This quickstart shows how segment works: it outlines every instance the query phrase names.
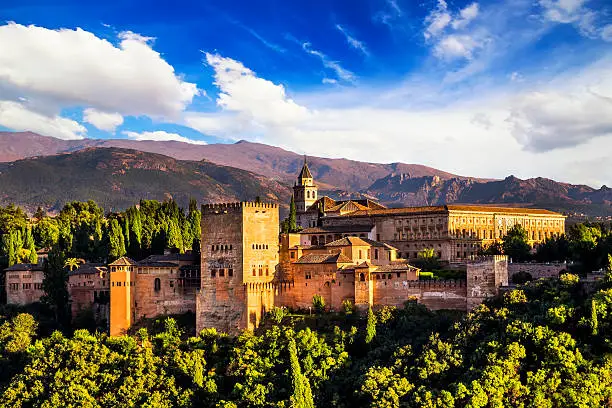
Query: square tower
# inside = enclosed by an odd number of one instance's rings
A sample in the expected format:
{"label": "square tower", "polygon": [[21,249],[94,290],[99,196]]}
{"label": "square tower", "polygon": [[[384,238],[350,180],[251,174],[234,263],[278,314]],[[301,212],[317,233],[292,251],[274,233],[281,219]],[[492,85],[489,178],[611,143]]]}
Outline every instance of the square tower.
{"label": "square tower", "polygon": [[198,332],[204,328],[213,328],[230,333],[236,333],[243,329],[253,329],[258,325],[262,315],[274,305],[274,280],[279,258],[279,210],[276,204],[249,202],[202,205],[201,268],[201,288],[196,297],[196,328]]}
{"label": "square tower", "polygon": [[109,264],[110,278],[110,321],[109,323],[111,336],[119,336],[124,335],[136,319],[135,312],[135,268],[136,262],[127,257],[122,257]]}

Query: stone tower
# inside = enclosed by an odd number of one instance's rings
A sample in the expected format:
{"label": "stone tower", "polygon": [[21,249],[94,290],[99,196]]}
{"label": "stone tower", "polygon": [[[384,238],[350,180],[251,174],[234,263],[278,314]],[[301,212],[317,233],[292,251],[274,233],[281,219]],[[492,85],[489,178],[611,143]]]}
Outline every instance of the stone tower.
{"label": "stone tower", "polygon": [[317,187],[314,183],[313,177],[309,169],[305,157],[303,166],[301,171],[294,186],[294,199],[296,206],[297,213],[306,211],[317,199]]}
{"label": "stone tower", "polygon": [[121,257],[109,265],[110,279],[110,321],[109,323],[111,336],[120,336],[126,333],[131,326],[135,318],[134,312],[135,308],[135,269],[134,271],[135,262],[127,257]]}
{"label": "stone tower", "polygon": [[278,263],[279,210],[276,204],[249,202],[202,205],[201,270],[201,288],[196,297],[196,328],[198,332],[205,328],[215,328],[222,331],[234,334],[243,329],[251,329],[256,328],[263,314],[274,306],[274,295],[275,287],[273,282]]}
{"label": "stone tower", "polygon": [[468,262],[466,275],[467,281],[467,295],[466,299],[467,303],[467,310],[470,311],[476,306],[480,304],[487,298],[495,296],[499,293],[499,287],[508,285],[508,257],[505,255],[492,255],[477,258]]}

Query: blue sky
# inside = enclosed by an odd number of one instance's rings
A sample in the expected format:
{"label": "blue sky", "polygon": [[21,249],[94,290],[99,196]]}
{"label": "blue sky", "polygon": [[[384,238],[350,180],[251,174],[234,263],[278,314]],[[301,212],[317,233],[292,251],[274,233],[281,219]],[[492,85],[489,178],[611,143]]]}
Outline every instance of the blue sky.
{"label": "blue sky", "polygon": [[612,183],[612,165],[609,161],[612,138],[612,5],[602,0],[425,1],[389,0],[335,1],[191,1],[174,2],[112,1],[103,2],[6,0],[0,4],[0,128],[26,130],[65,139],[92,138],[172,139],[198,143],[229,143],[244,139],[280,146],[300,153],[381,162],[415,162],[461,174],[483,177],[540,176],[596,186]]}

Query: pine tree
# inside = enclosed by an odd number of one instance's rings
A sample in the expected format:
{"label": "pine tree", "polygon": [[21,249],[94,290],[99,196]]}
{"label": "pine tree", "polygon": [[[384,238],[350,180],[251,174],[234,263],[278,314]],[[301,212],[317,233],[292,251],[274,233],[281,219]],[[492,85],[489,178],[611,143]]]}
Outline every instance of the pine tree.
{"label": "pine tree", "polygon": [[292,194],[290,205],[290,210],[288,220],[288,226],[289,232],[293,233],[297,231],[296,216],[296,208],[295,201],[293,196]]}
{"label": "pine tree", "polygon": [[2,235],[3,252],[6,256],[7,260],[7,265],[10,267],[16,263],[16,255],[14,249],[13,238],[12,240],[13,235],[10,233],[6,233]]}
{"label": "pine tree", "polygon": [[290,365],[293,393],[290,399],[290,406],[296,408],[314,408],[314,404],[312,392],[308,378],[302,374],[297,354],[297,349],[295,341],[293,337],[291,337],[288,344],[288,348],[290,359]]}
{"label": "pine tree", "polygon": [[368,310],[365,340],[366,344],[370,344],[376,335],[376,318],[371,307]]}

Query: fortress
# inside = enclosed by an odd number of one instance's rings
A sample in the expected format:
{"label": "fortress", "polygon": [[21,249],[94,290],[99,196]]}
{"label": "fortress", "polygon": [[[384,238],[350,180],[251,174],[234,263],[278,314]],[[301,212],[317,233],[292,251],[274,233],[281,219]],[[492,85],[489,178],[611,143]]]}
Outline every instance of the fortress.
{"label": "fortress", "polygon": [[[255,202],[202,205],[201,257],[199,263],[190,256],[176,254],[152,256],[139,262],[123,257],[105,267],[101,265],[84,265],[69,274],[73,316],[91,307],[96,315],[108,318],[110,335],[120,335],[141,319],[189,311],[196,312],[196,331],[209,327],[234,334],[243,329],[255,329],[267,311],[275,307],[284,306],[295,309],[307,309],[312,306],[313,295],[320,295],[329,309],[340,310],[344,302],[350,302],[359,310],[382,306],[402,306],[407,300],[414,300],[432,309],[470,310],[488,297],[495,296],[501,287],[508,285],[508,260],[505,255],[478,257],[480,249],[502,238],[513,225],[522,225],[528,233],[530,244],[534,245],[565,232],[565,218],[560,214],[545,210],[467,205],[453,205],[426,207],[388,208],[369,199],[339,201],[320,196],[308,166],[305,162],[294,187],[297,224],[304,229],[296,233],[280,234],[279,208],[276,204]],[[7,270],[6,284],[9,303],[29,303],[41,296],[42,269],[17,265]],[[466,280],[419,280],[420,270],[409,263],[425,248],[432,249],[442,262],[466,269]]]}

